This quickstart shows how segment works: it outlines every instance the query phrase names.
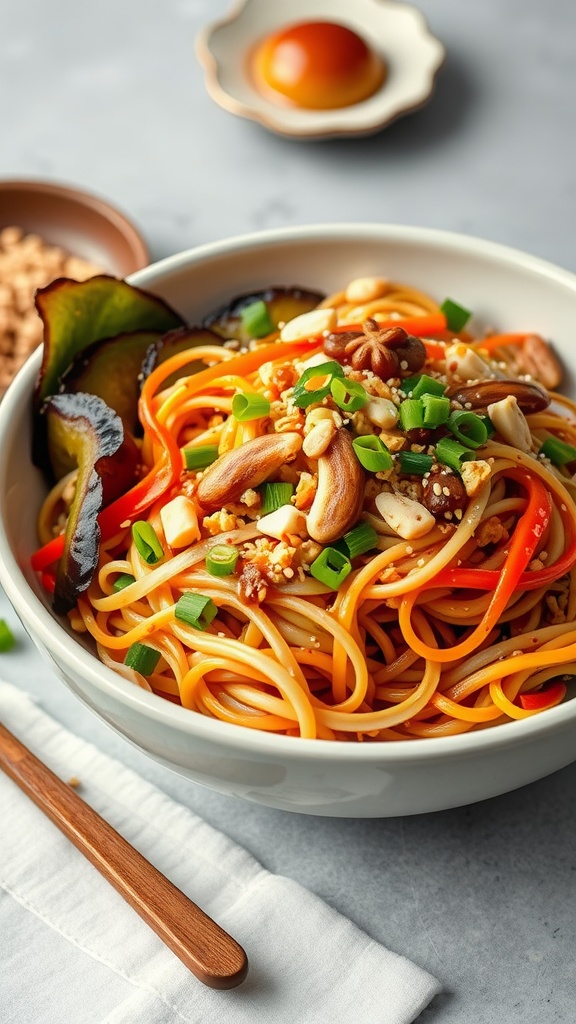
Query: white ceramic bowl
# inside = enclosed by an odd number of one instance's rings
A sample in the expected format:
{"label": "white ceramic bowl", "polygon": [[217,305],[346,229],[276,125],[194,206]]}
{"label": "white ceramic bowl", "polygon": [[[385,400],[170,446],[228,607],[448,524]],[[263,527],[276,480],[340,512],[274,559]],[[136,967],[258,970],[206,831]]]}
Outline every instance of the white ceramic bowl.
{"label": "white ceramic bowl", "polygon": [[[265,734],[207,719],[133,686],[102,664],[53,614],[28,564],[36,544],[35,521],[45,484],[30,462],[30,399],[41,354],[37,351],[20,372],[0,405],[0,581],[27,631],[71,689],[105,721],[157,761],[197,783],[265,805],[305,813],[352,817],[391,816],[433,811],[481,800],[532,782],[575,760],[576,699],[531,718],[466,735],[389,744],[362,744],[304,740]],[[530,256],[484,241],[431,230],[385,225],[327,225],[271,231],[210,245],[166,259],[132,276],[131,282],[158,292],[192,321],[229,297],[269,284],[300,285],[330,291],[354,277],[369,274],[386,275],[418,285],[441,300],[448,295],[474,311],[478,327],[492,325],[503,330],[535,330],[553,339],[564,359],[571,361],[576,310],[576,276]]]}

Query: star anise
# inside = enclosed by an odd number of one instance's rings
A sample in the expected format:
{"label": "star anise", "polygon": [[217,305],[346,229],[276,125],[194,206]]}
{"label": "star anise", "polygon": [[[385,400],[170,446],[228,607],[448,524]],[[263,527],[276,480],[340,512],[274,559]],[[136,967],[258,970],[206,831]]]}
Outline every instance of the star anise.
{"label": "star anise", "polygon": [[363,323],[363,333],[344,332],[329,335],[325,340],[324,350],[327,355],[344,363],[348,363],[356,370],[370,370],[383,380],[407,376],[421,369],[425,361],[425,349],[421,340],[408,334],[402,327],[384,328],[374,319],[370,318]]}

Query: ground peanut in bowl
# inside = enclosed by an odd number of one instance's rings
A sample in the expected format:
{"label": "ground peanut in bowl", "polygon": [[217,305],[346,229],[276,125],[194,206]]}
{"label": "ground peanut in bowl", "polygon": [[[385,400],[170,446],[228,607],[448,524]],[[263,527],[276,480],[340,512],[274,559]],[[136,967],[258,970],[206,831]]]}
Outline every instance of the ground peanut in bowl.
{"label": "ground peanut in bowl", "polygon": [[83,280],[95,274],[103,272],[101,268],[67,252],[58,246],[48,244],[38,234],[26,233],[19,226],[8,226],[0,230],[0,398],[23,363],[42,340],[42,323],[34,305],[34,295],[37,288],[43,287],[56,278],[62,276]]}

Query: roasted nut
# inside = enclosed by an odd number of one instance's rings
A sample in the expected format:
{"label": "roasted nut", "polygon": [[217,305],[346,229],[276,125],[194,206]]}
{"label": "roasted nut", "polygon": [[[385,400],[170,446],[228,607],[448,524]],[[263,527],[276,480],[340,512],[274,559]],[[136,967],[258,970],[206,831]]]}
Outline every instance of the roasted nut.
{"label": "roasted nut", "polygon": [[423,478],[422,504],[436,517],[444,518],[446,513],[451,514],[466,507],[468,500],[465,488],[460,477],[446,468],[438,466],[432,469],[429,476]]}
{"label": "roasted nut", "polygon": [[333,308],[325,307],[303,313],[286,323],[280,332],[280,341],[285,342],[292,342],[309,339],[313,339],[323,334],[327,331],[332,331],[336,325],[337,315]]}
{"label": "roasted nut", "polygon": [[489,405],[496,403],[510,396],[515,397],[522,412],[528,414],[542,411],[547,408],[550,403],[550,397],[544,388],[534,382],[524,382],[512,379],[482,381],[477,383],[464,385],[453,385],[447,389],[446,396],[459,403],[464,407],[475,411],[486,410]]}
{"label": "roasted nut", "polygon": [[345,298],[347,302],[354,303],[364,303],[373,301],[382,297],[389,291],[389,285],[386,279],[375,277],[364,277],[355,279],[348,284],[345,293]]}
{"label": "roasted nut", "polygon": [[342,427],[335,434],[328,448],[318,461],[318,483],[315,497],[309,512],[307,521],[308,531],[311,538],[322,544],[327,544],[335,540],[351,528],[358,516],[362,506],[364,491],[364,474],[352,446],[352,440],[348,431]]}
{"label": "roasted nut", "polygon": [[204,473],[198,484],[196,495],[201,505],[208,510],[215,510],[239,499],[243,492],[250,488],[254,488],[275,473],[287,462],[295,458],[302,445],[302,438],[297,432],[284,432],[268,434],[252,439],[220,456]]}
{"label": "roasted nut", "polygon": [[531,335],[525,339],[516,356],[517,364],[519,371],[532,376],[548,389],[554,390],[560,385],[563,375],[562,367],[551,347],[544,339],[537,335]]}
{"label": "roasted nut", "polygon": [[305,437],[302,447],[305,455],[309,458],[314,459],[319,459],[324,454],[336,432],[336,426],[333,419],[326,418],[318,422]]}

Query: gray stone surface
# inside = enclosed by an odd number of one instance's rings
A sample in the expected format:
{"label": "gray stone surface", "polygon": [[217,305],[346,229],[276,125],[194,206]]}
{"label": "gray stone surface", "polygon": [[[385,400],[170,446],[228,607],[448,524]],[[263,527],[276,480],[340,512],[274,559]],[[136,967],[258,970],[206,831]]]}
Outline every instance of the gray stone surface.
{"label": "gray stone surface", "polygon": [[[43,177],[94,190],[121,206],[142,228],[155,258],[210,240],[259,228],[335,220],[388,221],[463,231],[512,245],[576,270],[573,222],[576,209],[575,175],[576,9],[572,0],[487,0],[482,4],[424,0],[419,5],[449,53],[431,104],[371,139],[312,143],[284,140],[221,110],[207,97],[193,45],[199,27],[228,8],[221,0],[173,0],[86,4],[73,0],[22,0],[17,4],[4,1],[0,15],[0,177]],[[427,968],[441,980],[445,991],[420,1018],[427,1024],[543,1024],[574,1022],[576,923],[576,764],[523,790],[477,805],[429,816],[377,821],[331,820],[294,815],[245,804],[188,784],[147,760],[82,707],[41,662],[2,595],[0,609],[19,636],[19,649],[1,658],[0,675],[34,693],[57,719],[131,766],[249,849],[266,867],[299,880],[387,946]]]}

